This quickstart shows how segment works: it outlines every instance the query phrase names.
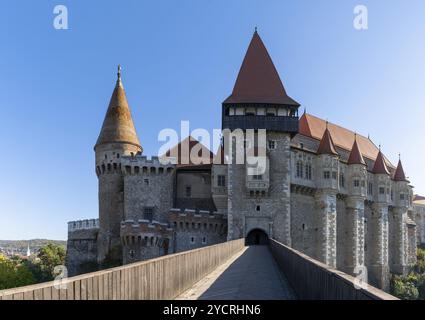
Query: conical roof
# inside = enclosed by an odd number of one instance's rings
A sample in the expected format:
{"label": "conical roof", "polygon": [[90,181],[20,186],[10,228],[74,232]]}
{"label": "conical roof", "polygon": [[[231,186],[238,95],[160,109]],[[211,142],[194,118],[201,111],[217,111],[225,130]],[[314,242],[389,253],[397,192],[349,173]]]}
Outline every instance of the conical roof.
{"label": "conical roof", "polygon": [[287,95],[287,94],[272,60],[256,30],[249,46],[240,70],[232,93],[223,103],[226,104],[251,103],[279,104],[286,105],[299,106],[299,104]]}
{"label": "conical roof", "polygon": [[121,79],[121,73],[119,67],[117,82],[111,97],[109,105],[106,114],[95,148],[101,144],[112,143],[126,143],[141,147],[132,118],[130,108],[128,104],[124,88]]}
{"label": "conical roof", "polygon": [[355,138],[353,146],[350,153],[348,161],[348,165],[359,164],[366,165],[366,164],[362,155],[359,149],[356,138]]}
{"label": "conical roof", "polygon": [[338,155],[338,154],[334,145],[332,137],[327,127],[326,129],[321,140],[319,147],[317,151],[317,154],[321,154]]}
{"label": "conical roof", "polygon": [[383,154],[382,153],[380,149],[379,152],[374,164],[374,166],[372,172],[376,174],[385,174],[389,175],[390,173],[386,165]]}
{"label": "conical roof", "polygon": [[407,181],[402,164],[401,160],[399,160],[398,165],[393,178],[394,181],[403,181],[407,182]]}

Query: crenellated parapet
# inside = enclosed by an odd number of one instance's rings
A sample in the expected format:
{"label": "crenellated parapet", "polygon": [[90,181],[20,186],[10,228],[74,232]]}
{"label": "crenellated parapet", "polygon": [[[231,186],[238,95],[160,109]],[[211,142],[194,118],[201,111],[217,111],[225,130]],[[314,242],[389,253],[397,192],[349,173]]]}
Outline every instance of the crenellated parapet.
{"label": "crenellated parapet", "polygon": [[171,240],[173,232],[173,228],[170,228],[168,224],[159,222],[158,221],[140,220],[136,221],[132,220],[126,220],[121,223],[121,239],[124,246],[128,246],[135,245],[151,247],[152,246],[162,246],[165,239]]}
{"label": "crenellated parapet", "polygon": [[87,230],[98,229],[99,227],[99,219],[87,219],[83,220],[73,221],[68,222],[68,232],[72,232],[80,230]]}
{"label": "crenellated parapet", "polygon": [[227,216],[216,212],[203,211],[203,210],[198,211],[187,209],[183,211],[179,209],[171,209],[169,215],[169,219],[170,223],[177,232],[182,231],[198,231],[223,234],[227,232]]}
{"label": "crenellated parapet", "polygon": [[174,173],[175,165],[171,164],[163,164],[157,156],[152,156],[150,160],[147,156],[135,155],[137,156],[130,156],[122,157],[121,162],[122,173],[125,175],[139,175],[150,174],[148,175],[156,174],[160,175],[165,174],[169,174]]}

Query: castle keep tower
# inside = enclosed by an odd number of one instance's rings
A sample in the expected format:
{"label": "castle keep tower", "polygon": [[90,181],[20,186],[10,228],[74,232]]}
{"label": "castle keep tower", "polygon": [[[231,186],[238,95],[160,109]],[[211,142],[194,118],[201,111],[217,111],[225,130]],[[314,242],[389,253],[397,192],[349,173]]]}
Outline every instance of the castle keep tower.
{"label": "castle keep tower", "polygon": [[[257,31],[255,31],[242,65],[232,93],[222,104],[222,130],[228,129],[233,133],[225,140],[230,141],[237,136],[243,135],[247,139],[246,132],[250,129],[255,130],[255,136],[259,137],[259,132],[266,130],[266,140],[257,142],[257,138],[245,140],[244,150],[251,150],[255,153],[261,153],[266,154],[265,169],[261,174],[251,174],[245,158],[244,164],[235,164],[236,157],[232,157],[232,162],[228,164],[228,240],[246,237],[248,243],[255,244],[261,243],[270,237],[289,245],[291,241],[290,228],[290,141],[292,136],[298,133],[298,109],[300,105],[288,96],[274,65]],[[232,147],[233,156],[236,147]]]}
{"label": "castle keep tower", "polygon": [[124,217],[123,194],[124,188],[123,175],[121,169],[121,161],[120,157],[141,154],[142,150],[133,122],[123,85],[121,79],[121,68],[118,66],[118,78],[106,114],[98,139],[94,148],[96,159],[96,171],[99,183],[99,224],[98,247],[98,262],[102,263],[106,257],[108,261],[115,261],[120,262],[122,258],[120,238],[120,225]]}

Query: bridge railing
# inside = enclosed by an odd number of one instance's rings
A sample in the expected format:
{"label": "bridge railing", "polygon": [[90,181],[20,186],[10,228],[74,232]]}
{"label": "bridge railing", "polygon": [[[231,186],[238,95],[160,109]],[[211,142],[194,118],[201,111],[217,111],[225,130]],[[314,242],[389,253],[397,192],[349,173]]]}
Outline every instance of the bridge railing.
{"label": "bridge railing", "polygon": [[0,300],[133,300],[172,299],[188,289],[244,247],[244,238],[216,245],[166,256],[155,259],[82,275],[57,281],[0,291]]}
{"label": "bridge railing", "polygon": [[361,283],[357,283],[355,278],[345,273],[329,267],[322,263],[283,244],[271,239],[270,242],[270,247],[272,254],[299,298],[305,300],[399,300],[395,297],[388,294],[381,290],[371,286],[363,287]]}

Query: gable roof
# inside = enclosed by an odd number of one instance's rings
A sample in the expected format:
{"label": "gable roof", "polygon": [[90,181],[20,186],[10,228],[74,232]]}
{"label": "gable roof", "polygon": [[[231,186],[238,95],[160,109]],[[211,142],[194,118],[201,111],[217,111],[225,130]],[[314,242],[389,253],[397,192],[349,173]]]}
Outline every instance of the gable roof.
{"label": "gable roof", "polygon": [[277,71],[269,54],[256,30],[253,36],[242,64],[232,94],[222,104],[255,103],[279,104],[299,107],[299,103],[288,96]]}
{"label": "gable roof", "polygon": [[[179,143],[170,149],[163,155],[160,157],[171,157],[178,153],[176,168],[188,167],[205,166],[210,166],[213,162],[214,154],[205,146],[192,136],[188,136],[183,140]],[[191,156],[192,151],[195,147],[195,153],[197,149],[197,155],[200,163],[195,163],[191,160],[195,160]]]}

